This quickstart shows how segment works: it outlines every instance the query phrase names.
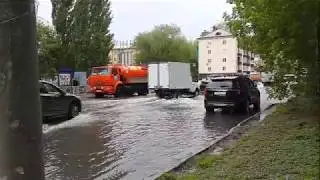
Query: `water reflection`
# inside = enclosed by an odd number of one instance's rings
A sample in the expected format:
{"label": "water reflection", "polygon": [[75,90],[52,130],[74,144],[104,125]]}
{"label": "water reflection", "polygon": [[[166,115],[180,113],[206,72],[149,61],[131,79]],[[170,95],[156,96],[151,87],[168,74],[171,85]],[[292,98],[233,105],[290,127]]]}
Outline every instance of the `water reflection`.
{"label": "water reflection", "polygon": [[122,171],[117,168],[117,172],[113,172],[119,164],[117,162],[121,159],[123,152],[119,147],[112,146],[110,143],[112,137],[104,136],[112,131],[112,126],[105,126],[102,130],[100,124],[97,124],[85,127],[75,127],[62,130],[46,136],[45,139],[45,157],[46,179],[93,179],[102,175],[108,173],[110,177],[114,177],[118,179],[127,173]]}

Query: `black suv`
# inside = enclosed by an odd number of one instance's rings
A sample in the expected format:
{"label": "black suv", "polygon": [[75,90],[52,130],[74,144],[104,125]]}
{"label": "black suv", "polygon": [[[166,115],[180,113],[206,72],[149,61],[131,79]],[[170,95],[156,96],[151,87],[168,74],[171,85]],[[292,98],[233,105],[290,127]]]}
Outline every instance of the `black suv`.
{"label": "black suv", "polygon": [[252,81],[247,77],[240,75],[241,76],[220,77],[216,77],[212,79],[212,81],[207,84],[205,91],[205,97],[204,101],[205,107],[207,112],[213,112],[215,108],[224,108],[222,109],[232,108],[239,109],[247,113],[249,112],[249,107],[252,103],[255,110],[258,111],[260,110],[260,92],[256,86],[253,81]]}

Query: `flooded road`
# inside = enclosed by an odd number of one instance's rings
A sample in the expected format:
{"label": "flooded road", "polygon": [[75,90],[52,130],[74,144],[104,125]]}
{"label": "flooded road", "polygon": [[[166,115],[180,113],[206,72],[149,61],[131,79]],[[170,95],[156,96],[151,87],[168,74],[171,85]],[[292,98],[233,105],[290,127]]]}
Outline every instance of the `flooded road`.
{"label": "flooded road", "polygon": [[[72,179],[126,179],[130,180],[141,179],[153,179],[169,169],[175,166],[193,154],[210,145],[212,141],[222,136],[230,129],[246,117],[245,115],[241,115],[223,114],[219,112],[214,114],[207,114],[203,106],[203,96],[199,96],[195,98],[184,98],[168,100],[159,99],[153,96],[146,96],[115,100],[105,98],[101,99],[87,98],[83,100],[83,113],[74,119],[54,125],[45,126],[44,131],[45,153],[45,167],[47,179],[60,179],[65,180]],[[262,109],[266,107],[268,103],[262,102]]]}

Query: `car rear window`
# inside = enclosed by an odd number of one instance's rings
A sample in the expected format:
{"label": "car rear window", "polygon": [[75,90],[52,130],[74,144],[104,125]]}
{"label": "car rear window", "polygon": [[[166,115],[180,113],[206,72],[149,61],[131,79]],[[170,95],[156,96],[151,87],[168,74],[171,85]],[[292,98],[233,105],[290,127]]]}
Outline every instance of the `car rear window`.
{"label": "car rear window", "polygon": [[208,84],[207,87],[212,88],[236,88],[237,86],[237,82],[234,80],[214,80]]}
{"label": "car rear window", "polygon": [[93,68],[92,70],[92,74],[95,75],[108,75],[110,72],[108,68]]}

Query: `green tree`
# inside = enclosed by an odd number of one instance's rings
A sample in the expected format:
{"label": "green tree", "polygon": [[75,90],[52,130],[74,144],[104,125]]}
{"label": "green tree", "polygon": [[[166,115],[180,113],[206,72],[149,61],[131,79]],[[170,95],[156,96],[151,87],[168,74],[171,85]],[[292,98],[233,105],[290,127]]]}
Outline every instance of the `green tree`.
{"label": "green tree", "polygon": [[274,83],[271,94],[275,97],[282,98],[288,96],[287,89],[289,83],[285,83],[286,79],[284,77],[285,74],[293,74],[297,77],[293,80],[298,84],[291,86],[295,95],[301,94],[308,96],[320,96],[320,67],[318,38],[319,32],[319,0],[258,0],[234,0],[235,6],[231,15],[224,15],[233,34],[238,38],[240,46],[245,47],[258,54],[262,57],[265,71],[274,72]]}
{"label": "green tree", "polygon": [[39,21],[38,23],[37,21],[37,32],[38,52],[38,56],[39,66],[40,76],[51,77],[55,74],[56,74],[61,54],[61,44],[57,35],[53,27],[44,23]]}
{"label": "green tree", "polygon": [[113,46],[112,40],[113,36],[109,29],[112,19],[111,15],[110,2],[109,0],[52,0],[53,11],[52,12],[53,23],[57,32],[61,38],[63,50],[63,66],[74,68],[78,70],[86,70],[93,66],[103,65],[108,63],[108,55]]}
{"label": "green tree", "polygon": [[135,40],[135,46],[138,52],[136,58],[137,63],[146,64],[150,62],[161,61],[186,62],[191,64],[191,70],[194,78],[197,76],[197,46],[196,42],[189,41],[182,35],[181,30],[178,26],[173,24],[171,25],[164,24],[164,25],[155,26],[152,31],[140,33]]}

